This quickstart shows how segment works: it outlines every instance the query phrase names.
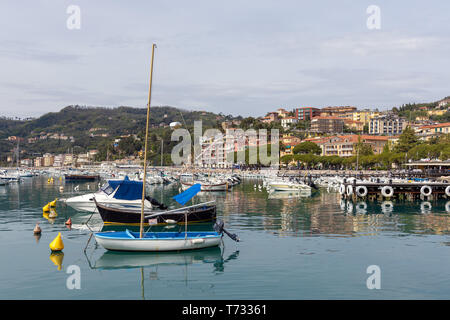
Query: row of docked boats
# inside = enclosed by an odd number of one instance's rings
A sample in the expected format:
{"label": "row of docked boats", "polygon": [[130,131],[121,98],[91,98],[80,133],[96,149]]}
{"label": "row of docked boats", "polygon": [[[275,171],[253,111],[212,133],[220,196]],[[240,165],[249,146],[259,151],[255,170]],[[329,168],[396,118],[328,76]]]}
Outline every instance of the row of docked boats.
{"label": "row of docked boats", "polygon": [[187,173],[189,174],[180,174],[180,181],[181,185],[184,190],[191,187],[195,184],[201,184],[201,191],[211,192],[212,191],[227,191],[233,188],[237,184],[241,183],[241,179],[239,175],[235,174],[229,175],[216,175],[213,177],[207,175],[197,174]]}

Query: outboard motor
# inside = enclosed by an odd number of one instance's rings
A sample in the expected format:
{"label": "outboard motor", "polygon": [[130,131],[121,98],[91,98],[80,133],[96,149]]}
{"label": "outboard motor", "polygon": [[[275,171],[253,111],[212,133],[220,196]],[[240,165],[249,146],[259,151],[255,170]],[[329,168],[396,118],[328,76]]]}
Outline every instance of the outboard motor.
{"label": "outboard motor", "polygon": [[222,232],[226,234],[233,240],[237,242],[241,241],[240,240],[236,234],[232,234],[228,232],[228,231],[224,229],[224,222],[221,220],[217,220],[215,224],[214,225],[214,230],[218,233],[222,233]]}
{"label": "outboard motor", "polygon": [[318,188],[312,180],[309,180],[309,181],[308,185],[312,188],[316,190],[318,190]]}

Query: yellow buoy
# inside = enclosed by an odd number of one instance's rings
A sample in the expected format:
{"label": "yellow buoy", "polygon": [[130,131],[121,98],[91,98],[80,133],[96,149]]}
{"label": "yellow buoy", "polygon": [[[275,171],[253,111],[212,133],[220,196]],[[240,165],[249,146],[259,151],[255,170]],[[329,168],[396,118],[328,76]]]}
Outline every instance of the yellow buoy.
{"label": "yellow buoy", "polygon": [[64,256],[64,253],[62,252],[52,252],[50,256],[50,260],[57,266],[58,270],[61,270],[63,260]]}
{"label": "yellow buoy", "polygon": [[43,208],[43,212],[49,212],[50,210],[50,203],[46,204]]}
{"label": "yellow buoy", "polygon": [[50,205],[50,207],[55,207],[56,205],[57,197],[55,200],[49,203]]}
{"label": "yellow buoy", "polygon": [[58,234],[54,240],[49,244],[50,249],[53,251],[62,251],[64,249],[64,245],[61,237],[61,233],[58,233]]}

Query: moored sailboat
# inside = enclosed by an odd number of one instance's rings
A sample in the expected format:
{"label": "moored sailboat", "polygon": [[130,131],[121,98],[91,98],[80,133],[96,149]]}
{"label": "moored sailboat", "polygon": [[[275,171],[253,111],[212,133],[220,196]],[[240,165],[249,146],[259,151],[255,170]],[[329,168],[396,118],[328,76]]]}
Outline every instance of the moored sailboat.
{"label": "moored sailboat", "polygon": [[[145,219],[144,208],[146,179],[147,159],[147,148],[151,99],[153,64],[155,44],[152,45],[152,56],[150,74],[149,96],[148,100],[144,155],[144,165],[140,222],[140,232],[123,231],[101,232],[94,233],[95,238],[98,243],[108,250],[131,251],[167,251],[188,250],[218,246],[220,243],[223,233],[229,234],[223,229],[223,224],[216,224],[215,231],[187,232],[187,224],[188,214],[185,213],[185,232],[144,232],[143,228]],[[194,185],[184,192],[174,197],[177,202],[184,205],[196,194],[200,191],[200,184]],[[236,235],[230,235],[235,241],[239,241]]]}

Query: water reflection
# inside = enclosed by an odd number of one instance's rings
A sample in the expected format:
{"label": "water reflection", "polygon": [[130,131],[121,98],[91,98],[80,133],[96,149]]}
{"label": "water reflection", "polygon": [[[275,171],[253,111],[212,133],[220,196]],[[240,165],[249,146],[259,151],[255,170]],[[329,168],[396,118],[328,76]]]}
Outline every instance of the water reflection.
{"label": "water reflection", "polygon": [[54,264],[55,265],[57,266],[57,270],[59,271],[62,269],[62,265],[64,257],[64,253],[62,252],[52,252],[49,258]]}
{"label": "water reflection", "polygon": [[254,192],[253,183],[249,182],[235,187],[226,200],[218,201],[220,209],[227,221],[238,228],[261,229],[285,236],[336,235],[346,236],[365,235],[377,235],[384,232],[401,234],[406,233],[436,234],[450,232],[450,201],[446,202],[439,201],[427,202],[357,201],[357,202],[342,200],[338,193],[329,193],[324,189],[308,198],[297,197],[290,192],[274,197],[268,192]]}
{"label": "water reflection", "polygon": [[[450,232],[450,201],[362,201],[355,202],[343,200],[337,192],[329,192],[325,189],[315,192],[311,196],[303,197],[297,192],[268,192],[263,188],[254,190],[254,185],[261,182],[245,181],[241,184],[234,186],[230,192],[206,193],[200,194],[193,199],[193,203],[215,200],[217,205],[217,216],[225,222],[226,228],[237,232],[241,230],[266,231],[276,235],[297,237],[302,236],[339,236],[372,235],[386,232],[391,233],[434,234]],[[27,224],[31,220],[34,226],[37,217],[43,217],[56,226],[63,225],[68,218],[72,218],[72,229],[89,229],[96,231],[120,230],[129,229],[137,232],[139,227],[121,226],[104,226],[99,215],[79,212],[58,203],[57,212],[42,214],[42,206],[56,197],[69,197],[75,194],[74,187],[79,186],[78,194],[95,191],[97,187],[95,183],[66,184],[57,180],[52,184],[48,184],[46,179],[34,178],[25,184],[18,184],[12,188],[6,185],[7,196],[0,195],[0,199],[6,198],[1,208],[0,223],[2,230],[10,230],[13,223]],[[173,196],[178,193],[178,184],[173,184],[168,186],[156,186],[149,188],[150,195],[162,203],[173,204]],[[148,231],[168,231],[185,230],[183,225],[155,226]],[[213,229],[213,224],[188,225],[188,231],[207,231]],[[60,195],[59,188],[61,184],[65,186],[64,193]],[[90,228],[85,225],[88,220]]]}
{"label": "water reflection", "polygon": [[420,209],[422,214],[430,214],[432,209],[432,206],[430,202],[426,201],[425,201],[420,204]]}
{"label": "water reflection", "polygon": [[394,208],[394,205],[392,201],[383,201],[381,205],[381,212],[388,215],[392,213]]}
{"label": "water reflection", "polygon": [[128,269],[144,267],[184,266],[195,264],[211,264],[214,272],[223,272],[225,263],[238,258],[239,251],[234,252],[226,258],[223,257],[221,247],[213,247],[204,249],[188,251],[172,252],[151,252],[147,253],[133,252],[122,252],[108,251],[104,252],[100,258],[96,260],[93,264],[88,260],[89,265],[93,269],[111,270],[112,269]]}
{"label": "water reflection", "polygon": [[312,192],[308,191],[270,191],[268,195],[268,199],[288,199],[306,197],[310,197]]}

